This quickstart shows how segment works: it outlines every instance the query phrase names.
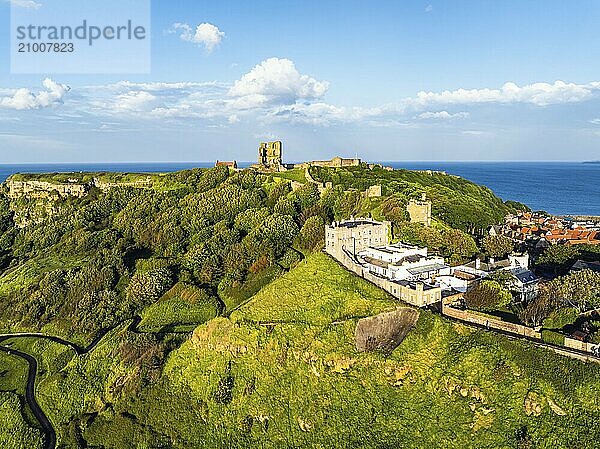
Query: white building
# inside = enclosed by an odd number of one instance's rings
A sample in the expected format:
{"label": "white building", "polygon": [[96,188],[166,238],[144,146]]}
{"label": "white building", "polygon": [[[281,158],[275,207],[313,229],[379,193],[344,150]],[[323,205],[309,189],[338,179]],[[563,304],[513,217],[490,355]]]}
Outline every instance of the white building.
{"label": "white building", "polygon": [[451,274],[451,268],[445,264],[443,257],[435,256],[428,256],[428,252],[427,248],[422,248],[401,243],[379,247],[369,247],[364,249],[358,253],[359,260],[365,264],[371,272],[385,277],[391,280],[424,281],[430,282],[437,276]]}

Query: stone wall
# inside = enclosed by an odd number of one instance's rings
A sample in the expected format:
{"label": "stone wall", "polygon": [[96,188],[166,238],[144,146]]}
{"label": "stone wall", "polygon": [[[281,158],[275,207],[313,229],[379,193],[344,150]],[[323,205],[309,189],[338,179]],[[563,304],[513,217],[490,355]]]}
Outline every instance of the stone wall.
{"label": "stone wall", "polygon": [[123,187],[142,188],[152,188],[152,180],[149,176],[145,179],[128,182],[120,182],[114,183],[104,182],[100,180],[96,179],[93,180],[93,186],[94,186],[105,192],[113,188]]}
{"label": "stone wall", "polygon": [[8,190],[8,195],[10,199],[15,199],[23,197],[34,198],[44,198],[49,196],[52,192],[56,192],[59,196],[64,197],[72,196],[80,198],[86,195],[90,187],[89,185],[83,184],[55,184],[43,181],[16,181],[8,179],[7,184]]}
{"label": "stone wall", "polygon": [[382,195],[382,186],[380,185],[373,185],[375,186],[370,186],[365,192],[365,196],[368,198],[374,198],[381,197]]}
{"label": "stone wall", "polygon": [[600,345],[592,343],[587,342],[583,342],[569,337],[565,337],[564,346],[571,349],[575,349],[581,351],[593,353],[596,353],[600,347]]}
{"label": "stone wall", "polygon": [[411,200],[407,206],[407,211],[410,217],[410,221],[413,223],[420,223],[429,226],[431,225],[432,209],[432,204],[430,201],[422,200],[421,201]]}
{"label": "stone wall", "polygon": [[148,188],[152,187],[152,181],[151,176],[147,178],[130,182],[118,182],[114,183],[106,182],[96,179],[89,183],[52,183],[44,181],[31,180],[29,181],[16,181],[9,178],[6,182],[9,198],[16,199],[24,197],[29,198],[49,198],[54,191],[57,194],[61,197],[72,197],[81,198],[87,195],[87,194],[92,187],[97,187],[103,191],[107,191],[113,188],[121,187]]}
{"label": "stone wall", "polygon": [[511,333],[520,336],[541,340],[541,333],[536,331],[530,327],[508,322],[474,313],[467,310],[462,310],[443,304],[442,305],[442,314],[465,322]]}
{"label": "stone wall", "polygon": [[347,269],[366,280],[389,293],[394,297],[414,306],[421,307],[436,303],[441,301],[441,289],[437,287],[429,289],[424,289],[422,284],[417,284],[416,289],[396,282],[393,282],[386,278],[378,276],[372,273],[365,267],[356,262],[353,258],[344,251],[340,253],[330,254]]}

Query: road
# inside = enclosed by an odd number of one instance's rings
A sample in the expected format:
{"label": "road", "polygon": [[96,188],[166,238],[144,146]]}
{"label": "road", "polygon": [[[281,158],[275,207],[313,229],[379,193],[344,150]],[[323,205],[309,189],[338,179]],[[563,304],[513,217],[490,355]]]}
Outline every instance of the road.
{"label": "road", "polygon": [[[73,342],[54,336],[41,333],[26,333],[0,334],[0,351],[23,359],[28,363],[29,367],[25,398],[33,414],[40,424],[45,435],[44,449],[55,449],[57,439],[55,430],[52,424],[37,402],[35,395],[35,388],[38,366],[37,360],[29,354],[2,345],[3,342],[10,339],[27,338],[36,338],[51,341],[65,346],[71,349],[79,356],[84,355],[94,349],[103,337],[113,329],[123,324],[122,322],[112,327],[101,331],[98,334],[87,347],[83,347]],[[128,332],[140,333],[138,326],[141,321],[141,316],[135,316],[127,328]]]}
{"label": "road", "polygon": [[25,360],[29,364],[28,378],[26,386],[26,400],[35,417],[40,424],[46,437],[44,441],[44,449],[54,449],[56,445],[56,433],[51,423],[37,402],[35,395],[35,387],[37,372],[37,360],[30,355],[17,350],[1,346],[0,347],[0,351],[7,353],[7,354],[19,357]]}

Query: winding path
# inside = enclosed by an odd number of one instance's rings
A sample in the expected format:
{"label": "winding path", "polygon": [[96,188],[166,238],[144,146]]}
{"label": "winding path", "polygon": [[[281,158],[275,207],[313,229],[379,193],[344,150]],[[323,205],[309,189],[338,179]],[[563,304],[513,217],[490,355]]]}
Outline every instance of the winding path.
{"label": "winding path", "polygon": [[38,365],[36,359],[30,355],[20,351],[2,346],[0,346],[0,351],[7,353],[7,354],[19,357],[27,361],[29,368],[25,394],[26,400],[33,414],[40,424],[44,433],[46,436],[44,446],[45,449],[54,449],[56,445],[56,433],[50,421],[37,402],[35,395],[35,385]]}
{"label": "winding path", "polygon": [[[0,334],[0,351],[23,359],[27,362],[29,367],[26,387],[25,398],[33,414],[40,424],[46,437],[44,443],[44,449],[55,449],[57,439],[55,430],[52,424],[37,402],[35,395],[35,387],[38,368],[38,362],[34,357],[21,351],[1,345],[6,340],[22,338],[36,338],[51,341],[68,347],[74,351],[78,356],[84,355],[93,350],[104,336],[113,329],[124,323],[120,323],[115,326],[100,331],[90,344],[85,348],[77,344],[59,337],[49,335],[42,333],[26,333]],[[126,329],[131,332],[140,333],[138,326],[141,321],[141,317],[136,315]]]}

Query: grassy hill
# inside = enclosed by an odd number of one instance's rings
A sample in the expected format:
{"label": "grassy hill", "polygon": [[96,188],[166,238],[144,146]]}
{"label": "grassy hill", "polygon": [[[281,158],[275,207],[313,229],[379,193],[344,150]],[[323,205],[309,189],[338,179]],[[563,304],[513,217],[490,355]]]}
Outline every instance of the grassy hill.
{"label": "grassy hill", "polygon": [[[447,175],[359,168],[314,171],[313,177],[337,184],[321,196],[314,184],[307,183],[293,192],[286,179],[245,171],[234,173],[222,167],[161,175],[151,189],[116,188],[107,192],[93,191],[84,198],[56,199],[48,211],[22,228],[15,226],[14,212],[26,214],[26,200],[11,201],[0,192],[0,329],[41,330],[87,346],[100,333],[108,331],[93,350],[81,356],[58,344],[29,338],[3,342],[37,357],[39,364],[36,398],[55,426],[62,448],[244,448],[531,447],[592,447],[599,436],[593,424],[599,416],[600,367],[568,360],[523,344],[447,322],[425,311],[402,344],[391,353],[358,353],[353,342],[357,319],[393,309],[399,305],[384,292],[349,273],[320,251],[325,222],[363,212],[392,220],[398,230],[433,232],[406,224],[405,202],[425,191],[434,201],[436,239],[444,256],[462,258],[478,250],[472,237],[460,231],[483,226],[501,217],[510,207],[483,187]],[[40,433],[28,410],[23,408],[24,366],[5,354],[0,375],[0,441],[6,447],[39,448]],[[379,182],[384,188],[383,198],[365,199],[360,190]],[[300,180],[301,171],[288,174]],[[140,319],[136,330],[129,326]]]}
{"label": "grassy hill", "polygon": [[[148,335],[133,335],[122,328],[108,335],[90,355],[70,358],[63,367],[49,368],[38,388],[41,402],[57,427],[63,447],[76,447],[76,439],[84,439],[89,447],[126,448],[165,447],[182,448],[283,447],[314,448],[538,447],[543,448],[593,447],[599,436],[593,423],[599,416],[600,366],[588,365],[494,335],[454,324],[422,310],[416,327],[393,353],[358,353],[354,346],[355,315],[372,314],[395,307],[397,303],[376,288],[346,272],[325,255],[315,254],[254,296],[230,318],[218,317],[197,328],[189,339],[175,344],[156,341]],[[152,361],[165,357],[164,368],[154,371]],[[265,317],[278,316],[280,323],[264,323]],[[288,287],[291,282],[301,286],[301,291]],[[131,346],[136,340],[143,351]]]}

